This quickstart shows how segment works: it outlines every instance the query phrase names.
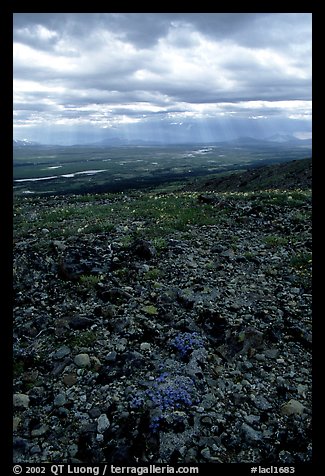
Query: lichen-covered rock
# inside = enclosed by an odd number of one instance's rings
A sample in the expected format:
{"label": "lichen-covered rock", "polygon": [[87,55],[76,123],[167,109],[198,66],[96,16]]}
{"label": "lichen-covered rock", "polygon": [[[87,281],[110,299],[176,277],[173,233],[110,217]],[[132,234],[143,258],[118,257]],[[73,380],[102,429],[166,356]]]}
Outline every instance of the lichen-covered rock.
{"label": "lichen-covered rock", "polygon": [[24,394],[19,394],[17,393],[13,395],[13,406],[18,408],[27,409],[29,406],[30,401],[30,397],[28,395]]}
{"label": "lichen-covered rock", "polygon": [[88,354],[86,353],[83,353],[76,355],[74,359],[74,362],[76,366],[82,368],[89,367],[91,362],[90,363],[90,358]]}
{"label": "lichen-covered rock", "polygon": [[305,409],[304,405],[300,402],[294,399],[290,399],[287,403],[283,404],[281,408],[281,413],[284,415],[292,415],[296,414],[298,415],[303,413]]}

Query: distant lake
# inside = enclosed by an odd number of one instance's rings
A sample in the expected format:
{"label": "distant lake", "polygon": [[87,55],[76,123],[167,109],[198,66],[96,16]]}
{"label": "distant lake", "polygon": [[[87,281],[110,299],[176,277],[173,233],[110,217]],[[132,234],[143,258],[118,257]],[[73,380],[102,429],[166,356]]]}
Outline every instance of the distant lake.
{"label": "distant lake", "polygon": [[[67,174],[55,175],[43,177],[30,178],[22,179],[15,179],[14,182],[33,182],[46,180],[50,180],[60,178],[72,178],[78,175],[86,174],[87,175],[92,175],[103,172],[107,171],[108,170],[87,170],[83,171],[72,173]],[[55,168],[57,167],[53,167],[51,168]]]}

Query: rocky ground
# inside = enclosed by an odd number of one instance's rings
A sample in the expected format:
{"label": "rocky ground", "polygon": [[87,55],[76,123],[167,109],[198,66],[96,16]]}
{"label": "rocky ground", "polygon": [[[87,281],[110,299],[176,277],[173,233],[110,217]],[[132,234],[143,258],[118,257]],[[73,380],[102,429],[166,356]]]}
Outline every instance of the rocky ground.
{"label": "rocky ground", "polygon": [[[262,462],[290,464],[312,461],[311,434],[311,198],[309,188],[288,191],[246,192],[180,192],[168,195],[152,191],[88,197],[15,197],[14,280],[14,462],[150,463],[211,463]],[[171,221],[171,205],[178,206],[179,216],[196,211],[182,222]],[[160,213],[153,214],[153,203]],[[78,210],[78,220],[72,210]]]}

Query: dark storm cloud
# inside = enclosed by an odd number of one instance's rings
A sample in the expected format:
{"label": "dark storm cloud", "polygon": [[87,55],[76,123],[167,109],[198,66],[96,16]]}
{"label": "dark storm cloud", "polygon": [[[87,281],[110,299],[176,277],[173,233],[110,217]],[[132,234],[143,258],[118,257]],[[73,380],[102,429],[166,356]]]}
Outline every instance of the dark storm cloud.
{"label": "dark storm cloud", "polygon": [[182,25],[189,25],[191,29],[204,33],[216,39],[233,38],[237,41],[250,45],[256,45],[256,41],[268,44],[272,42],[281,43],[284,37],[290,37],[289,28],[294,28],[296,36],[310,35],[311,14],[295,13],[16,13],[14,17],[14,29],[17,34],[42,26],[51,31],[71,34],[71,36],[82,36],[91,30],[98,29],[107,29],[132,42],[142,47],[146,47],[166,35],[171,27],[177,28]]}
{"label": "dark storm cloud", "polygon": [[108,29],[122,38],[142,48],[146,48],[154,43],[167,34],[170,28],[177,28],[183,25],[188,25],[190,29],[198,31],[218,40],[231,39],[242,44],[255,47],[257,43],[261,45],[278,44],[283,46],[283,38],[290,38],[289,45],[296,41],[292,36],[292,26],[295,30],[295,36],[300,42],[302,37],[310,36],[311,30],[311,14],[293,13],[145,13],[57,13],[27,13],[14,15],[14,26],[17,37],[34,44],[35,40],[29,31],[41,26],[45,27],[50,31],[57,32],[81,38],[91,30],[96,29]]}
{"label": "dark storm cloud", "polygon": [[101,127],[115,127],[120,123],[133,123],[136,119],[148,125],[150,118],[163,117],[167,122],[173,119],[183,121],[207,120],[217,116],[220,120],[235,114],[245,117],[283,114],[284,117],[311,117],[311,14],[291,13],[147,13],[16,13],[14,17],[14,91],[15,123],[28,127],[61,124],[65,122],[72,127],[89,124]]}

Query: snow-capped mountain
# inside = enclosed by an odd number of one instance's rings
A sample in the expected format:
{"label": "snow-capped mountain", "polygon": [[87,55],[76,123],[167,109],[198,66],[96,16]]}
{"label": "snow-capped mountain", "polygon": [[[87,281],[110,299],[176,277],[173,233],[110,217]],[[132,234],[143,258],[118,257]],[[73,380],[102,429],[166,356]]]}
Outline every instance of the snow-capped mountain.
{"label": "snow-capped mountain", "polygon": [[36,142],[27,140],[28,139],[16,140],[14,138],[13,142],[13,146],[17,146],[21,147],[25,146],[29,146],[40,145]]}

